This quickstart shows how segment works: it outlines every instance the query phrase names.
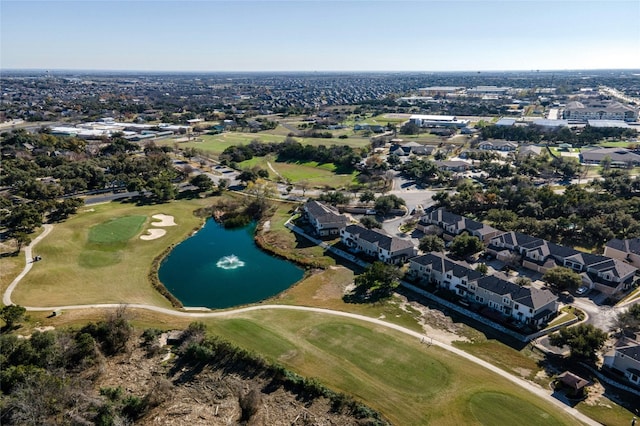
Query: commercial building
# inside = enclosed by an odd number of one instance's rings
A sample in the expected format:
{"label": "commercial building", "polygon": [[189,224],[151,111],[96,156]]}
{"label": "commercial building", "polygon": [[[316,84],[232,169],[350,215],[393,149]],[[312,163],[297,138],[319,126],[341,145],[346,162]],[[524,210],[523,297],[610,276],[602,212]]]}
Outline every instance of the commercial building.
{"label": "commercial building", "polygon": [[458,128],[466,127],[469,123],[469,120],[458,120],[455,116],[433,115],[410,115],[409,121],[421,127],[435,127]]}

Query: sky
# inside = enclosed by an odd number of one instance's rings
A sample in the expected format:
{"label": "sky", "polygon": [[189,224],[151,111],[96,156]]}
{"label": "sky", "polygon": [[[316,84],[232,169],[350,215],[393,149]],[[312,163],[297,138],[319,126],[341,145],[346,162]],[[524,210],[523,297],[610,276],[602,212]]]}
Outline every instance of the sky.
{"label": "sky", "polygon": [[0,0],[0,69],[49,69],[170,71],[442,71],[640,69],[640,0],[474,0],[354,1],[320,0],[259,1],[91,0],[64,1]]}

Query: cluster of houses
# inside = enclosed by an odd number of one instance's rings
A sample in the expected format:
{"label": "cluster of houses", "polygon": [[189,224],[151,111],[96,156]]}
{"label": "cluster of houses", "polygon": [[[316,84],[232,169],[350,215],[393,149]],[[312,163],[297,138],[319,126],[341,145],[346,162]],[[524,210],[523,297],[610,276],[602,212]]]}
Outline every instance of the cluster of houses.
{"label": "cluster of houses", "polygon": [[[408,276],[419,283],[434,283],[453,292],[462,298],[472,303],[489,308],[506,318],[510,318],[521,323],[539,327],[556,315],[558,308],[558,298],[548,290],[520,286],[509,281],[501,274],[486,276],[474,270],[472,266],[464,262],[456,262],[443,254],[431,253],[417,256],[418,252],[412,241],[392,236],[381,230],[369,229],[358,224],[349,224],[347,218],[334,208],[312,200],[303,205],[303,214],[318,236],[340,236],[342,242],[351,252],[390,264],[401,265],[409,262]],[[432,223],[440,225],[445,232],[445,238],[461,232],[463,227],[470,233],[479,237],[486,243],[488,238],[501,232],[478,222],[439,209],[424,216],[421,221],[422,225]],[[454,229],[453,219],[463,225]]]}
{"label": "cluster of houses", "polygon": [[[303,215],[318,237],[340,237],[343,244],[353,253],[394,265],[409,263],[407,277],[419,285],[430,284],[449,290],[459,297],[462,305],[475,305],[484,315],[493,319],[540,328],[556,316],[559,308],[558,297],[547,289],[533,286],[522,286],[512,282],[503,274],[484,275],[465,262],[451,259],[446,254],[433,252],[420,255],[412,241],[396,237],[377,229],[368,229],[358,224],[351,224],[348,218],[333,207],[311,200],[302,207]],[[482,223],[438,208],[423,215],[416,228],[429,232],[433,226],[440,230],[446,242],[465,232],[480,239],[486,247],[486,252],[506,263],[517,263],[530,270],[542,273],[555,266],[564,266],[581,274],[583,283],[606,294],[614,294],[630,286],[638,269],[629,263],[640,264],[640,238],[628,240],[611,240],[605,248],[605,255],[596,255],[582,252],[538,238],[515,232],[505,232]],[[605,355],[605,365],[636,385],[640,385],[640,340],[624,339]]]}

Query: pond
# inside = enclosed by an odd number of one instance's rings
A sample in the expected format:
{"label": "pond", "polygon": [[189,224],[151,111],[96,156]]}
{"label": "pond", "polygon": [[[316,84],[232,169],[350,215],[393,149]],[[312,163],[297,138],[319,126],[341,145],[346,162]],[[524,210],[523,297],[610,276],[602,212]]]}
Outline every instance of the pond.
{"label": "pond", "polygon": [[175,247],[163,262],[159,270],[159,278],[166,288],[187,307],[227,308],[262,301],[278,294],[303,278],[303,270],[290,262],[271,256],[258,248],[253,239],[255,224],[239,229],[227,229],[210,218],[201,230]]}

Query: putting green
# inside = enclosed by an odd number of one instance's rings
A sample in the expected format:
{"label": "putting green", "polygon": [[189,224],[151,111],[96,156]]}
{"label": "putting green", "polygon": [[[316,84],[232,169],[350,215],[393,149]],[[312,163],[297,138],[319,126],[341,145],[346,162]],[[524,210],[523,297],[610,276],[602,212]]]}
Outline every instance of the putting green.
{"label": "putting green", "polygon": [[89,231],[88,242],[96,244],[110,244],[122,242],[126,242],[140,232],[148,216],[135,215],[130,216],[126,216],[109,220],[92,227]]}
{"label": "putting green", "polygon": [[563,424],[546,411],[539,408],[531,403],[514,396],[495,392],[480,392],[473,395],[470,399],[469,404],[473,416],[481,425],[537,425],[546,426]]}

